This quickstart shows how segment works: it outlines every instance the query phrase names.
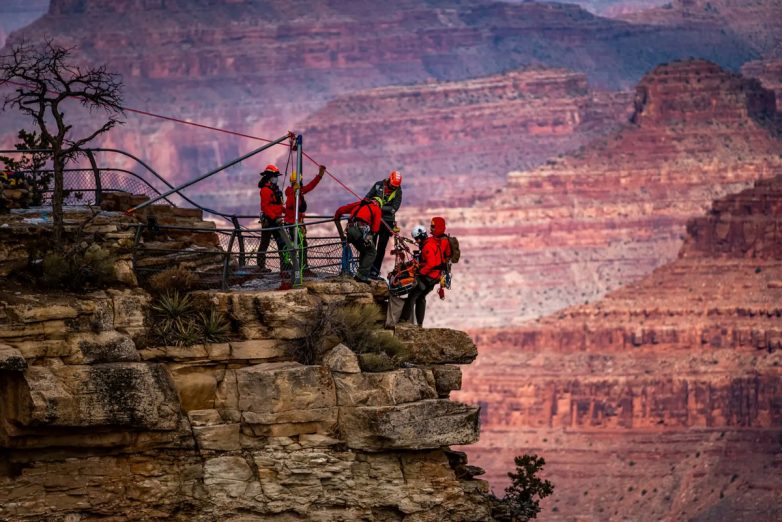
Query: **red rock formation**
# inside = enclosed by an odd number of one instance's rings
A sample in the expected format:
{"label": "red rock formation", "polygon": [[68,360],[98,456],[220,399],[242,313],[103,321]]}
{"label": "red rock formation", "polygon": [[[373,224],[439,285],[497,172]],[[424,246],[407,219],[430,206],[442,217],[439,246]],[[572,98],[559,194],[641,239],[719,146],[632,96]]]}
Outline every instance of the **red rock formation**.
{"label": "red rock formation", "polygon": [[765,88],[772,90],[776,93],[777,106],[778,112],[782,107],[782,59],[769,58],[769,59],[749,62],[742,67],[742,74],[760,80]]}
{"label": "red rock formation", "polygon": [[557,485],[554,498],[547,503],[549,519],[624,519],[775,520],[782,516],[777,494],[782,487],[782,465],[778,453],[782,422],[782,237],[778,228],[782,212],[782,176],[718,201],[707,215],[688,223],[689,236],[679,258],[638,283],[616,291],[594,305],[580,306],[517,328],[476,332],[481,348],[477,363],[465,373],[461,399],[483,404],[480,449],[471,453],[471,460],[489,470],[488,476],[498,490],[514,455],[529,452],[541,453],[547,460],[547,477]]}
{"label": "red rock formation", "polygon": [[[754,56],[730,35],[663,27],[635,26],[590,15],[576,6],[530,3],[516,5],[485,0],[439,0],[423,4],[412,0],[371,6],[363,1],[328,3],[311,1],[298,3],[217,1],[111,2],[104,0],[53,0],[49,14],[14,37],[35,40],[47,35],[78,46],[85,62],[106,63],[125,78],[128,106],[266,137],[277,137],[336,96],[371,87],[476,78],[537,64],[581,70],[598,86],[627,86],[661,60],[695,53],[709,57],[735,67]],[[144,158],[176,182],[191,178],[253,148],[256,143],[131,116],[127,125],[110,136],[111,143],[135,152],[144,151]],[[247,168],[244,180],[220,184],[222,189],[231,184],[218,201],[223,207],[254,196],[255,167],[269,162],[267,156]],[[23,124],[19,120],[2,118],[0,134],[13,134]],[[506,147],[498,155],[508,154]]]}
{"label": "red rock formation", "polygon": [[757,0],[749,2],[745,0],[674,0],[660,7],[629,14],[622,18],[635,23],[647,23],[670,26],[690,27],[694,29],[698,27],[707,32],[717,28],[731,31],[762,55],[776,54],[780,52],[779,44],[782,33],[782,5],[776,0]]}
{"label": "red rock formation", "polygon": [[532,171],[510,173],[507,188],[480,206],[464,209],[425,210],[424,216],[443,213],[461,242],[464,260],[454,269],[454,290],[447,301],[431,306],[432,320],[440,324],[462,324],[465,317],[475,326],[506,326],[604,295],[606,291],[638,279],[676,256],[687,219],[704,212],[713,199],[747,186],[755,180],[782,174],[781,144],[769,124],[776,116],[773,96],[756,82],[727,72],[708,62],[696,60],[661,66],[644,78],[638,86],[636,121],[609,138]]}
{"label": "red rock formation", "polygon": [[[308,152],[333,168],[354,185],[363,189],[393,168],[404,172],[405,204],[446,203],[456,206],[466,206],[482,195],[488,196],[503,185],[506,171],[521,167],[530,168],[561,152],[575,149],[597,136],[605,135],[628,120],[630,104],[630,93],[609,94],[590,90],[585,75],[564,70],[536,69],[464,81],[373,89],[338,98],[307,120],[304,132]],[[346,197],[341,188],[334,184],[319,192],[315,204],[321,206],[325,197],[332,203]]]}

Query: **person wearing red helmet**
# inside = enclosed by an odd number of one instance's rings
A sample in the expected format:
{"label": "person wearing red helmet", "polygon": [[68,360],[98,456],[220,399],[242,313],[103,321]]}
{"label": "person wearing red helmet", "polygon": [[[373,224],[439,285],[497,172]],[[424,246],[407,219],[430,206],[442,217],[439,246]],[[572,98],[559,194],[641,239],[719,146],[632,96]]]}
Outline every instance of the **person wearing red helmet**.
{"label": "person wearing red helmet", "polygon": [[282,193],[275,180],[281,175],[279,170],[274,164],[268,164],[260,174],[261,178],[258,183],[260,191],[260,222],[262,226],[261,238],[257,256],[257,263],[260,270],[264,272],[270,271],[266,267],[266,252],[273,236],[277,245],[280,260],[280,271],[290,269],[291,265],[289,252],[292,246],[282,227],[284,211]]}
{"label": "person wearing red helmet", "polygon": [[386,179],[376,182],[367,194],[365,199],[382,198],[382,217],[383,223],[377,236],[376,249],[377,253],[371,271],[371,277],[376,278],[380,276],[381,269],[389,239],[392,234],[392,230],[396,230],[396,224],[395,215],[402,203],[402,175],[398,171],[393,170]]}
{"label": "person wearing red helmet", "polygon": [[419,266],[415,285],[408,295],[401,313],[400,322],[406,322],[410,320],[414,307],[417,324],[422,327],[426,310],[426,297],[440,281],[443,267],[452,254],[449,240],[445,235],[446,226],[445,221],[442,217],[434,217],[431,221],[430,229],[431,235],[425,239],[421,248]]}
{"label": "person wearing red helmet", "polygon": [[[366,283],[370,281],[369,275],[376,255],[375,242],[378,231],[382,229],[381,220],[382,213],[381,206],[382,198],[368,198],[339,207],[335,213],[334,218],[341,237],[356,248],[359,253],[358,269],[354,279]],[[339,222],[341,215],[349,214],[348,224],[344,236]]]}

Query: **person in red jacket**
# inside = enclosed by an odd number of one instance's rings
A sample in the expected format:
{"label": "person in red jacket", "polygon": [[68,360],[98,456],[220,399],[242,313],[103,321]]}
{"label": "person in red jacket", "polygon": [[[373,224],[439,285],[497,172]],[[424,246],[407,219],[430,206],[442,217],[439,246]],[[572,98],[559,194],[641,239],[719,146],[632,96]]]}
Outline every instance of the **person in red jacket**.
{"label": "person in red jacket", "polygon": [[[304,195],[312,191],[321,181],[326,171],[326,167],[320,164],[318,173],[310,182],[304,185],[299,190],[298,178],[296,172],[292,172],[290,178],[290,184],[285,191],[284,220],[285,224],[290,225],[295,223],[296,207],[296,192],[298,188],[299,200],[299,223],[303,223],[307,205]],[[308,270],[307,257],[307,250],[308,246],[306,236],[306,229],[303,225],[298,228],[298,239],[301,250],[301,264],[302,270]],[[295,242],[295,227],[290,227],[288,231],[292,242]]]}
{"label": "person in red jacket", "polygon": [[382,198],[373,198],[362,200],[339,207],[336,212],[334,218],[341,236],[345,241],[339,221],[342,215],[349,214],[348,224],[345,234],[347,242],[354,246],[359,253],[359,264],[355,280],[362,282],[369,282],[371,268],[377,254],[375,243],[376,236],[381,227],[382,205]]}
{"label": "person in red jacket", "polygon": [[287,270],[291,268],[290,256],[289,252],[292,247],[287,235],[282,229],[284,212],[282,193],[276,183],[276,178],[280,176],[280,170],[274,165],[269,163],[260,174],[261,178],[258,184],[260,191],[260,221],[262,228],[260,243],[257,255],[257,263],[260,270],[264,272],[270,271],[266,268],[266,253],[272,237],[274,237],[278,250],[281,271]]}
{"label": "person in red jacket", "polygon": [[425,240],[421,249],[418,273],[416,277],[416,284],[409,293],[401,313],[400,322],[406,322],[410,320],[414,306],[417,324],[422,327],[426,309],[426,297],[440,281],[442,270],[451,255],[450,243],[445,235],[446,224],[442,217],[434,217],[431,221],[430,231],[431,235]]}

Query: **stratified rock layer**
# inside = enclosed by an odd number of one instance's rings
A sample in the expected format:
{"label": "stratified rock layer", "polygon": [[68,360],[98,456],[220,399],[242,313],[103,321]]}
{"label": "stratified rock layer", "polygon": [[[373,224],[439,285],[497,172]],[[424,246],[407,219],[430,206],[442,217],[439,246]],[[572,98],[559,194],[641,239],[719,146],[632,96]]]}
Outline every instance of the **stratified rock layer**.
{"label": "stratified rock layer", "polygon": [[[457,81],[489,76],[528,66],[565,68],[587,74],[591,83],[604,88],[626,88],[659,62],[693,55],[702,56],[734,69],[758,55],[730,33],[641,25],[596,17],[576,6],[533,2],[515,3],[480,0],[438,0],[423,3],[413,0],[371,4],[356,0],[332,3],[313,0],[291,3],[268,1],[168,1],[164,2],[85,0],[53,0],[48,14],[12,37],[11,43],[51,38],[78,47],[79,58],[90,64],[104,64],[122,76],[127,107],[271,139],[306,124],[307,118],[337,96],[377,87],[420,84],[430,81]],[[190,179],[257,147],[259,142],[131,114],[127,126],[114,130],[104,143],[136,153],[175,184]],[[256,172],[285,149],[280,148],[227,174],[200,194],[220,194],[219,200],[205,199],[212,206],[241,208],[245,214],[257,209]],[[23,120],[9,116],[0,122],[0,135],[11,143]],[[409,170],[419,173],[429,169],[430,158],[415,156]],[[498,155],[517,156],[513,139],[501,144]],[[362,172],[361,180],[377,175],[375,168]],[[332,134],[324,146],[343,141]],[[402,142],[405,130],[392,129]],[[438,178],[427,189],[437,193]],[[499,165],[493,175],[502,175],[506,169]]]}
{"label": "stratified rock layer", "polygon": [[546,475],[558,486],[554,498],[547,502],[549,520],[570,520],[575,517],[610,519],[776,520],[782,516],[778,493],[782,487],[782,461],[779,456],[779,438],[782,434],[782,240],[778,223],[782,215],[782,177],[757,182],[754,187],[715,202],[709,214],[688,223],[689,234],[679,258],[638,283],[614,292],[595,304],[566,309],[558,314],[517,328],[482,331],[475,336],[483,351],[475,366],[466,372],[462,399],[482,404],[482,437],[478,448],[469,450],[496,487],[504,482],[504,472],[515,454],[532,451],[546,457]]}
{"label": "stratified rock layer", "polygon": [[280,292],[200,292],[195,295],[229,314],[241,339],[195,346],[148,346],[137,351],[135,341],[143,340],[149,295],[137,288],[100,291],[85,296],[45,295],[0,290],[0,520],[80,519],[98,514],[117,520],[426,520],[481,521],[492,519],[486,483],[466,477],[446,446],[473,443],[478,439],[479,408],[447,400],[450,391],[459,387],[460,369],[442,363],[473,360],[476,347],[465,334],[443,330],[406,332],[400,339],[422,365],[375,373],[361,373],[355,353],[340,344],[325,356],[323,365],[303,365],[290,358],[290,343],[301,337],[302,322],[326,302],[374,303],[373,289],[350,279],[308,282],[306,288]]}
{"label": "stratified rock layer", "polygon": [[753,181],[782,174],[782,145],[775,122],[777,117],[773,93],[761,87],[758,81],[743,78],[700,59],[660,66],[644,78],[637,86],[633,122],[614,135],[531,171],[509,173],[507,188],[474,208],[427,209],[425,215],[445,215],[450,232],[459,237],[463,259],[453,268],[453,290],[444,303],[436,303],[427,310],[435,324],[450,325],[463,324],[466,316],[472,325],[505,327],[567,306],[593,300],[609,290],[643,277],[658,266],[677,257],[687,220],[704,212],[714,199],[749,186]]}
{"label": "stratified rock layer", "polygon": [[[418,85],[373,89],[339,97],[305,120],[304,134],[308,152],[357,187],[367,187],[396,168],[404,174],[404,206],[420,204],[464,206],[502,187],[507,171],[535,167],[557,154],[573,150],[613,131],[629,118],[632,104],[630,92],[610,93],[596,91],[588,85],[585,74],[559,69],[536,68],[481,78],[455,82],[434,82]],[[318,196],[311,201],[314,208],[328,210],[326,203],[344,200],[347,196],[341,187],[330,184],[318,189]]]}

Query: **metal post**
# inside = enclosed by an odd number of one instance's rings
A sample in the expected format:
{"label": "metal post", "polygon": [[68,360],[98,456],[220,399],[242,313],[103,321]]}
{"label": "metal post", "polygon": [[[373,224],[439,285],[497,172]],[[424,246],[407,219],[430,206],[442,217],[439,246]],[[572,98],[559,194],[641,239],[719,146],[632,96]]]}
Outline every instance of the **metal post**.
{"label": "metal post", "polygon": [[95,205],[100,205],[102,198],[102,186],[101,181],[100,172],[98,168],[93,154],[91,150],[86,150],[86,155],[91,165],[93,172],[95,180]]}
{"label": "metal post", "polygon": [[132,213],[156,202],[161,199],[165,198],[172,194],[199,182],[217,173],[243,161],[248,158],[258,153],[282,142],[289,138],[288,133],[286,135],[246,154],[207,173],[170,190],[133,208],[129,209],[127,213]]}
{"label": "metal post", "polygon": [[233,245],[236,235],[236,230],[234,230],[231,235],[228,246],[225,256],[222,275],[221,282],[221,286],[222,290],[228,290],[228,278],[230,263],[231,253]]}
{"label": "metal post", "polygon": [[299,215],[300,211],[299,207],[301,186],[302,182],[303,154],[302,145],[302,134],[296,135],[297,157],[297,179],[296,188],[294,192],[295,203],[293,245],[294,250],[293,259],[293,276],[292,278],[294,286],[302,284],[302,273],[300,264],[302,260],[303,253],[300,249],[299,240],[300,233],[299,226]]}
{"label": "metal post", "polygon": [[238,235],[239,249],[239,266],[243,268],[246,264],[245,255],[245,246],[244,239],[242,233],[240,224],[236,216],[231,216],[231,220],[234,226],[234,232]]}

